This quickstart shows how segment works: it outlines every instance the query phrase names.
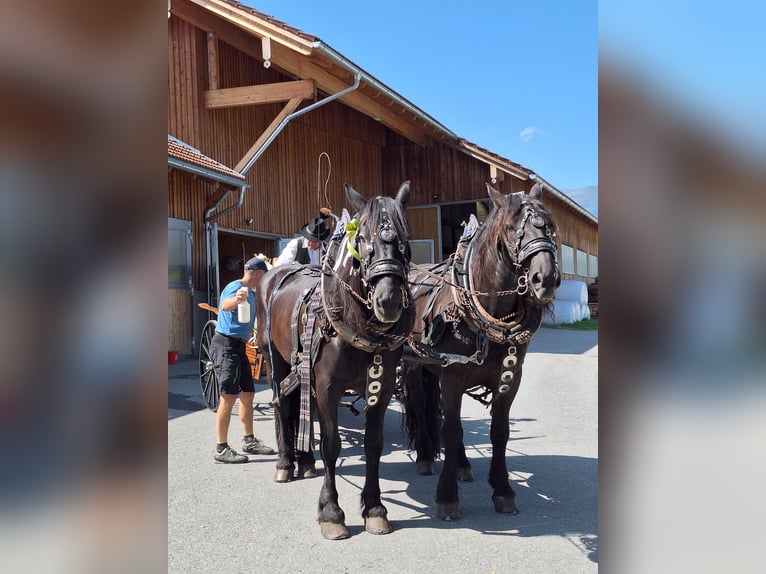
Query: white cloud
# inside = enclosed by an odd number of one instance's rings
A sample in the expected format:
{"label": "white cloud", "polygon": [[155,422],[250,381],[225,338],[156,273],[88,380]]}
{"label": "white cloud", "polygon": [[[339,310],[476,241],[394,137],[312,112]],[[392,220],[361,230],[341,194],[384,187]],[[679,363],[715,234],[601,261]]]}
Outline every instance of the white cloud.
{"label": "white cloud", "polygon": [[534,136],[544,133],[535,126],[529,126],[520,131],[519,138],[525,142],[529,142]]}

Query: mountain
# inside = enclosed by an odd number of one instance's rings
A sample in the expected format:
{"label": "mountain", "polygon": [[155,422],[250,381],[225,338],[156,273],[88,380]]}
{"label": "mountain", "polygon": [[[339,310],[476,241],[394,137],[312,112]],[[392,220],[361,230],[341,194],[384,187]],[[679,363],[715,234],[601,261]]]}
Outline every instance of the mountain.
{"label": "mountain", "polygon": [[592,185],[583,188],[571,190],[562,190],[562,192],[577,203],[587,211],[597,217],[598,217],[598,185]]}

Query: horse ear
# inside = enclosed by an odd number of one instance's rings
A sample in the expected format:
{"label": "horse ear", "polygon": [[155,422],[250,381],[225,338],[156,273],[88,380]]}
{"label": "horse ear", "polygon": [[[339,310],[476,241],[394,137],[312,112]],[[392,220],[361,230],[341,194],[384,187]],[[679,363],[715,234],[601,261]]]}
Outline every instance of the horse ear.
{"label": "horse ear", "polygon": [[403,183],[400,187],[395,198],[397,202],[401,204],[402,208],[406,208],[409,202],[410,194],[410,181],[408,180]]}
{"label": "horse ear", "polygon": [[542,196],[542,187],[540,183],[539,182],[534,184],[529,193],[530,197],[537,200],[541,200]]}
{"label": "horse ear", "polygon": [[361,214],[364,210],[367,204],[367,199],[363,198],[350,184],[346,183],[344,185],[346,193],[347,198],[351,204],[356,213]]}
{"label": "horse ear", "polygon": [[489,196],[495,208],[501,208],[503,204],[505,197],[502,193],[496,190],[488,183],[486,185]]}

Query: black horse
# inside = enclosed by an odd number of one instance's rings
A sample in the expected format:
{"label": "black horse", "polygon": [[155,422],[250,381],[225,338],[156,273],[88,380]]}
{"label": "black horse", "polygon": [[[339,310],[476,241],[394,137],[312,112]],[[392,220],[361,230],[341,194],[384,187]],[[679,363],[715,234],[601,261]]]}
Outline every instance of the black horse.
{"label": "black horse", "polygon": [[321,266],[280,266],[266,273],[258,286],[256,308],[259,340],[275,397],[275,413],[279,454],[275,482],[292,481],[296,459],[299,477],[315,477],[311,422],[313,406],[320,424],[320,451],[325,471],[324,480],[319,499],[318,518],[323,536],[328,539],[341,539],[349,536],[344,513],[339,505],[335,481],[336,463],[341,446],[338,424],[338,408],[345,393],[349,391],[365,398],[366,424],[364,441],[366,468],[365,484],[361,494],[362,513],[367,531],[377,535],[391,532],[386,509],[380,499],[379,462],[383,446],[383,427],[385,411],[396,386],[396,369],[414,321],[413,309],[409,308],[408,274],[410,257],[409,226],[403,214],[409,200],[409,182],[404,182],[395,198],[377,197],[368,201],[346,183],[346,196],[358,215],[358,219],[341,218]]}
{"label": "black horse", "polygon": [[443,443],[445,455],[436,495],[437,516],[441,519],[455,519],[460,517],[457,481],[473,481],[473,474],[465,452],[460,414],[463,395],[467,393],[491,407],[491,430],[492,456],[489,478],[495,511],[516,514],[515,494],[508,480],[505,452],[509,434],[509,410],[520,386],[523,364],[529,340],[539,327],[545,307],[550,303],[560,282],[555,252],[556,223],[541,202],[541,187],[536,183],[528,195],[521,193],[503,195],[487,185],[492,210],[481,226],[472,215],[454,254],[447,260],[428,269],[412,269],[410,283],[417,314],[412,343],[405,356],[407,366],[403,397],[411,446],[417,450],[417,473],[432,474],[434,461]]}

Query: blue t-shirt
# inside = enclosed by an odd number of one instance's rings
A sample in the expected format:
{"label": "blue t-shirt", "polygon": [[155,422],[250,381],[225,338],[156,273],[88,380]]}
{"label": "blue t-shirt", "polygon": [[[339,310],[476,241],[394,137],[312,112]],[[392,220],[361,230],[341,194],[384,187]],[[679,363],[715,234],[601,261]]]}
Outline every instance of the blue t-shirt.
{"label": "blue t-shirt", "polygon": [[[248,288],[248,295],[247,300],[250,306],[250,319],[248,323],[242,323],[238,322],[238,316],[237,307],[232,311],[223,311],[219,302],[219,309],[216,332],[226,335],[248,340],[251,335],[255,320],[255,291]],[[227,298],[235,297],[238,290],[245,285],[238,279],[228,284],[223,290],[220,297],[221,302]]]}

